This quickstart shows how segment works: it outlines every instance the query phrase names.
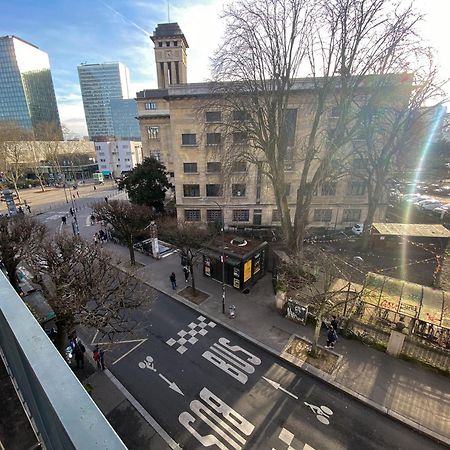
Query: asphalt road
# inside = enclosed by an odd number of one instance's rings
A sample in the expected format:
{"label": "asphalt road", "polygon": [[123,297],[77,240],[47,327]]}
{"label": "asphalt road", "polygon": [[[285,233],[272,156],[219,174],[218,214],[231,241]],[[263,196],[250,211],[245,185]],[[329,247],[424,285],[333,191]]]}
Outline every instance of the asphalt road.
{"label": "asphalt road", "polygon": [[107,349],[106,363],[110,370],[182,448],[199,449],[209,446],[222,449],[289,449],[304,450],[375,449],[436,449],[441,447],[397,422],[363,405],[346,395],[283,361],[160,292],[157,299],[150,310],[139,314],[140,325],[134,333],[119,339],[124,341],[109,345],[102,344],[102,338],[97,335],[88,336],[92,344],[98,342]]}
{"label": "asphalt road", "polygon": [[[282,450],[399,449],[412,450],[437,449],[442,447],[403,425],[363,405],[350,397],[265,351],[162,293],[158,293],[156,301],[150,309],[133,313],[137,326],[134,332],[116,338],[114,345],[93,332],[84,338],[92,344],[97,343],[106,350],[106,363],[109,369],[182,448],[195,449],[210,447],[224,450],[255,449]],[[88,238],[93,234],[89,222],[90,210],[88,205],[96,200],[102,200],[107,193],[102,193],[98,198],[80,199],[78,217],[81,235]],[[69,212],[63,208],[38,216],[54,232],[61,228],[61,215]]]}

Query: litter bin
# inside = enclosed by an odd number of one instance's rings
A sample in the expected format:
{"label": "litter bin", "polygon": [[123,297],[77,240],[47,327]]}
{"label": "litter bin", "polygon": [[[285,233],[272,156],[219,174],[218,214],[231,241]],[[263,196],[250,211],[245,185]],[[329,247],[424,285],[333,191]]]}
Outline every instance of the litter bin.
{"label": "litter bin", "polygon": [[229,317],[232,319],[236,318],[235,317],[235,312],[236,308],[235,305],[230,305],[229,308]]}

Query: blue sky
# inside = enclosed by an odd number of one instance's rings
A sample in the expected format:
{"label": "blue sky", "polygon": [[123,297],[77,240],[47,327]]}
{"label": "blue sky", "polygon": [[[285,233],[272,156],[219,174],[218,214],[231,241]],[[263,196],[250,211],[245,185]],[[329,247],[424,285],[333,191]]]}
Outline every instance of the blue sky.
{"label": "blue sky", "polygon": [[[36,45],[49,54],[60,114],[63,123],[76,133],[86,134],[86,130],[76,67],[82,62],[95,63],[109,61],[122,61],[130,70],[133,93],[143,88],[156,88],[154,67],[153,46],[147,33],[151,34],[158,23],[167,22],[167,0],[0,0],[0,35],[14,34]],[[188,56],[188,82],[204,81],[209,75],[209,58],[219,43],[223,30],[223,25],[219,17],[224,1],[218,0],[170,0],[170,19],[179,23],[189,43]],[[427,16],[422,26],[424,37],[438,50],[437,61],[442,65],[442,78],[450,78],[450,60],[447,48],[448,32],[448,19],[450,15],[450,0],[416,0],[417,5]]]}
{"label": "blue sky", "polygon": [[[0,35],[14,34],[36,45],[48,53],[62,122],[75,132],[86,134],[86,129],[76,66],[83,62],[94,63],[109,61],[120,61],[129,67],[133,92],[145,88],[156,88],[154,67],[153,44],[148,37],[153,31],[157,23],[167,22],[167,2],[160,0],[40,0],[2,0],[1,4],[0,25]],[[217,24],[222,2],[217,1],[199,0],[192,1],[172,0],[170,4],[170,21],[178,21],[184,32],[193,51],[189,50],[188,59],[189,81],[201,81],[208,78],[208,58],[212,53],[220,38],[220,30]],[[198,27],[203,22],[202,31],[211,37],[206,40],[202,39],[204,35]]]}

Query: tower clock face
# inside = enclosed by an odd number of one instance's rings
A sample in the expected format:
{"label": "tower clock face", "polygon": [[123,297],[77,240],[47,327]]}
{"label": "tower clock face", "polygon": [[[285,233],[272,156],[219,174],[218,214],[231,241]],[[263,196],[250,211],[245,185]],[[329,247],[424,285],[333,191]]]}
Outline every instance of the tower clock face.
{"label": "tower clock face", "polygon": [[169,50],[167,51],[166,52],[166,57],[169,58],[172,56],[172,52]]}

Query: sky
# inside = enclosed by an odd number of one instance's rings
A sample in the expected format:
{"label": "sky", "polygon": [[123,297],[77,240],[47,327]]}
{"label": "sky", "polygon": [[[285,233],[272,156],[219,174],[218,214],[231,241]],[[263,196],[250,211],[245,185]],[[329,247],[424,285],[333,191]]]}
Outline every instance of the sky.
{"label": "sky", "polygon": [[[168,0],[0,0],[0,35],[15,35],[34,44],[49,54],[52,73],[61,120],[74,134],[87,135],[77,71],[77,67],[81,62],[93,63],[120,61],[130,69],[132,92],[157,87],[152,40],[148,39],[158,23],[168,22]],[[171,0],[169,8],[170,22],[178,22],[188,41],[188,82],[199,82],[209,79],[209,59],[219,44],[224,31],[224,25],[220,17],[225,0]],[[415,0],[416,7],[427,16],[421,26],[422,35],[436,50],[436,61],[441,67],[441,78],[450,78],[450,51],[447,46],[450,11],[450,0]]]}

